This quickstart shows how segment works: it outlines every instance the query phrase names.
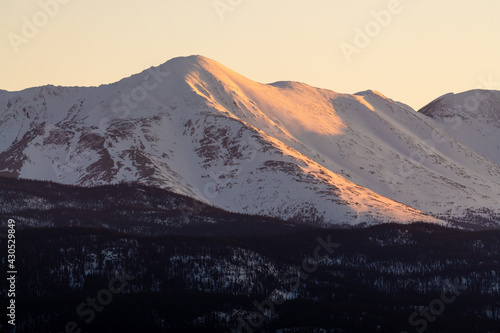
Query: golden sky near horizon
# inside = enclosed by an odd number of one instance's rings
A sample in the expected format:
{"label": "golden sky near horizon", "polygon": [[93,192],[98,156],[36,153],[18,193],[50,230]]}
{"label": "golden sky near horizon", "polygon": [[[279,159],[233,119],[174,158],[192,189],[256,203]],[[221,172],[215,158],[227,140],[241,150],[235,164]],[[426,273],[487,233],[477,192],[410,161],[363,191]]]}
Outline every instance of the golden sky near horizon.
{"label": "golden sky near horizon", "polygon": [[388,97],[408,104],[417,109],[439,96],[449,92],[459,92],[475,88],[500,89],[500,45],[498,37],[500,33],[500,2],[492,0],[467,1],[461,0],[385,0],[364,1],[332,0],[114,0],[94,0],[1,0],[0,5],[0,89],[13,91],[44,84],[90,86],[113,82],[178,56],[198,54],[211,58],[256,81],[266,83],[284,80],[298,81],[344,93],[352,93],[369,89],[377,90]]}

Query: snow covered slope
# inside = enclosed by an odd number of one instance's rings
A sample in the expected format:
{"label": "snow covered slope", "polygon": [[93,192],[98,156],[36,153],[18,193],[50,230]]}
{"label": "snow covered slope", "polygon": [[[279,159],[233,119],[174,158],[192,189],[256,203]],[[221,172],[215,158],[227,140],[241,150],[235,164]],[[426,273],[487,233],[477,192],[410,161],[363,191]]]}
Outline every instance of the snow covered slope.
{"label": "snow covered slope", "polygon": [[373,91],[348,96],[294,82],[282,82],[266,85],[254,82],[211,60],[200,56],[173,59],[164,64],[109,85],[87,88],[43,86],[16,92],[0,91],[0,175],[57,181],[65,184],[92,185],[133,181],[167,189],[231,211],[266,215],[305,222],[346,224],[421,220],[444,223],[421,212],[457,217],[472,211],[486,211],[491,217],[499,205],[500,167],[434,126],[435,122],[405,105],[393,101]]}
{"label": "snow covered slope", "polygon": [[500,91],[477,90],[473,90],[457,94],[448,94],[437,99],[420,110],[421,113],[434,119],[443,130],[448,134],[494,162],[500,165]]}

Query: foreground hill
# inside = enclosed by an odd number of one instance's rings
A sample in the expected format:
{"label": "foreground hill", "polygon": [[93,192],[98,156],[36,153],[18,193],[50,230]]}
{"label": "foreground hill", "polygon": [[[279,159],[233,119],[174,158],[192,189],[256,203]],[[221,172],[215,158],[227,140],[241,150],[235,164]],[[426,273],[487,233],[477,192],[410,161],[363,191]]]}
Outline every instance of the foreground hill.
{"label": "foreground hill", "polygon": [[[82,332],[264,332],[268,333],[405,332],[497,332],[500,324],[500,294],[498,257],[500,236],[499,231],[467,232],[425,224],[401,225],[386,224],[368,228],[327,230],[312,229],[273,235],[193,236],[172,235],[157,237],[136,236],[96,229],[68,228],[51,228],[22,230],[18,232],[17,263],[19,270],[16,332],[63,332],[68,321],[74,321]],[[89,298],[105,293],[109,285],[117,276],[127,278],[123,291],[112,295],[112,299],[90,321],[89,307],[77,308]],[[317,239],[321,239],[332,248],[323,249]],[[313,259],[318,245],[320,260]]]}

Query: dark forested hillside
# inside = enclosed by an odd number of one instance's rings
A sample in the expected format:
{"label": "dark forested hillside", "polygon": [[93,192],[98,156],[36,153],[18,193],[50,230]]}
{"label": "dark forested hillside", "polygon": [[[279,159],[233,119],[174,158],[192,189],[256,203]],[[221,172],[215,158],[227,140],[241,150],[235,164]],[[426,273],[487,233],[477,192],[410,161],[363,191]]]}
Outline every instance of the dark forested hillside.
{"label": "dark forested hillside", "polygon": [[92,187],[80,187],[47,182],[0,177],[0,216],[3,226],[9,218],[22,220],[18,228],[37,227],[58,227],[73,226],[96,227],[128,233],[147,235],[178,234],[192,234],[271,233],[288,231],[304,227],[290,222],[286,223],[278,219],[228,212],[178,194],[157,188],[134,184],[123,184]]}
{"label": "dark forested hillside", "polygon": [[[424,327],[424,315],[417,315],[411,323],[410,315],[433,304],[435,309],[442,294],[453,301],[445,304],[442,314],[432,314],[433,321],[427,320],[425,332],[496,332],[500,324],[500,297],[499,270],[500,232],[464,232],[425,225],[400,226],[387,225],[357,230],[312,230],[271,235],[225,236],[176,236],[146,237],[120,234],[100,229],[62,228],[27,229],[18,233],[18,332],[64,332],[65,323],[73,321],[85,332],[229,332],[238,330],[242,332],[416,332]],[[91,315],[79,316],[78,306],[109,288],[109,281],[117,276],[127,276],[127,285],[87,323]],[[315,259],[315,252],[322,257]]]}

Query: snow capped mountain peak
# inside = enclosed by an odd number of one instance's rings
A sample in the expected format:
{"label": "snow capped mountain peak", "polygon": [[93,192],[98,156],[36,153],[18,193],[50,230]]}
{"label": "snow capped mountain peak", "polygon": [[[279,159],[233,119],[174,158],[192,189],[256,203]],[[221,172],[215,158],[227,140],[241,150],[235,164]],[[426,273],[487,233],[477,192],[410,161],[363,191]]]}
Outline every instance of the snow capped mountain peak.
{"label": "snow capped mountain peak", "polygon": [[237,77],[242,80],[243,76],[237,73],[223,65],[211,59],[198,55],[194,55],[192,56],[180,57],[174,58],[157,67],[151,68],[163,72],[168,72],[176,79],[188,79],[191,77],[198,77],[205,78],[207,75],[214,78],[223,79]]}
{"label": "snow capped mountain peak", "polygon": [[475,118],[486,123],[490,121],[498,121],[500,112],[500,91],[476,89],[456,94],[452,93],[449,93],[438,98],[422,108],[419,112],[435,119],[454,116],[470,117]]}
{"label": "snow capped mountain peak", "polygon": [[472,90],[457,94],[447,94],[435,100],[422,108],[419,113],[423,114],[436,121],[437,125],[449,135],[496,163],[500,165],[500,91],[486,90]]}
{"label": "snow capped mountain peak", "polygon": [[365,90],[367,91],[363,91],[355,93],[354,95],[363,96],[367,97],[368,96],[376,96],[386,100],[388,100],[388,98],[381,93],[377,91],[373,90]]}

